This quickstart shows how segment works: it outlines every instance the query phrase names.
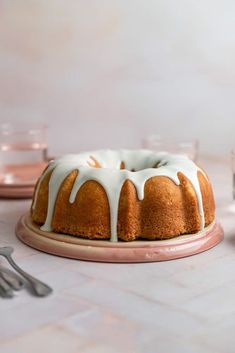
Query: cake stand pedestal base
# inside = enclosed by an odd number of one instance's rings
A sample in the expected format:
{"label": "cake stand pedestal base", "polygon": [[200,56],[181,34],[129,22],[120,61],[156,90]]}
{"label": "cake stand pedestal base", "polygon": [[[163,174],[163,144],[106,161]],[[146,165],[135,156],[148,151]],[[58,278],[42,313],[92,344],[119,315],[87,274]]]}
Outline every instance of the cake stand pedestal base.
{"label": "cake stand pedestal base", "polygon": [[28,213],[20,218],[16,227],[16,234],[19,239],[26,244],[32,247],[47,253],[60,256],[74,259],[103,262],[124,263],[151,262],[169,260],[190,256],[207,250],[213,247],[222,241],[223,237],[223,229],[219,223],[215,222],[199,233],[180,236],[169,240],[157,240],[153,241],[139,240],[131,242],[124,242],[120,241],[114,243],[109,241],[84,239],[73,236],[41,231],[39,227],[33,223]]}

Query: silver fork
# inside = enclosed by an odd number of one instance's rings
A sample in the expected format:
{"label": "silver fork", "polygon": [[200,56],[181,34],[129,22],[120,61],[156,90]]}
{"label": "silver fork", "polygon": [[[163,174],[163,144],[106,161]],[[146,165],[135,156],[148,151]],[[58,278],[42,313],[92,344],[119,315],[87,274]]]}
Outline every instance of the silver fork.
{"label": "silver fork", "polygon": [[14,291],[18,291],[23,288],[25,284],[21,277],[17,275],[17,274],[10,270],[2,267],[0,267],[0,296],[7,298],[12,298],[14,295]]}
{"label": "silver fork", "polygon": [[0,256],[2,256],[6,258],[8,262],[27,282],[35,295],[40,297],[44,297],[52,293],[52,288],[27,273],[18,266],[13,259],[11,255],[12,254],[14,250],[12,247],[8,246],[9,247],[0,247]]}

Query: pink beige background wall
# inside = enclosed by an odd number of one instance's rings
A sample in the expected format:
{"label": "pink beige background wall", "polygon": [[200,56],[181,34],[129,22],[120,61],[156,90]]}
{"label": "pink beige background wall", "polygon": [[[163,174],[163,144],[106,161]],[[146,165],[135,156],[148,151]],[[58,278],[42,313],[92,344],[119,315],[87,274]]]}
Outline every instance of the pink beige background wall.
{"label": "pink beige background wall", "polygon": [[0,0],[0,121],[45,120],[50,126],[50,146],[52,153],[57,153],[107,147],[139,147],[142,137],[152,133],[157,133],[174,138],[188,138],[199,137],[201,142],[201,150],[206,153],[227,154],[235,142],[235,2],[231,0],[220,1],[216,0],[105,0]]}

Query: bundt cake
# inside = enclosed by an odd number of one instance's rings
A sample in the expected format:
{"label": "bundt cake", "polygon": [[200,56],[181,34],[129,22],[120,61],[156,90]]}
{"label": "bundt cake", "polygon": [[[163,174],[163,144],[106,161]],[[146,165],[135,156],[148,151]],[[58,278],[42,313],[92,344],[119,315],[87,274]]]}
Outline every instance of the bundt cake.
{"label": "bundt cake", "polygon": [[65,156],[51,161],[37,182],[31,209],[31,216],[34,223],[41,226],[41,230],[67,234],[90,239],[103,239],[131,241],[139,238],[152,240],[172,238],[183,234],[196,233],[213,222],[215,211],[214,197],[211,185],[205,172],[186,156],[163,153],[157,153],[147,150],[102,150],[98,151]]}

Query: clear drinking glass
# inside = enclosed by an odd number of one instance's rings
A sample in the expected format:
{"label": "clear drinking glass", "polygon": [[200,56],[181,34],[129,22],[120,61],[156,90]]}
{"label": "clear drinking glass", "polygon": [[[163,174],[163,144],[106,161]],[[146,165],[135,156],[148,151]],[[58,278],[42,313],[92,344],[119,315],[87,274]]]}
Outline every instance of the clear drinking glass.
{"label": "clear drinking glass", "polygon": [[189,158],[196,162],[198,158],[199,145],[199,141],[195,139],[196,140],[184,140],[178,141],[165,139],[163,138],[159,135],[151,135],[149,136],[143,140],[143,147],[158,152],[167,152],[171,153],[187,155]]}
{"label": "clear drinking glass", "polygon": [[39,124],[27,122],[28,123],[6,123],[0,124],[0,184],[5,185],[30,185],[34,184],[47,162],[47,151],[48,147],[47,138],[47,133],[48,127],[44,124]]}

